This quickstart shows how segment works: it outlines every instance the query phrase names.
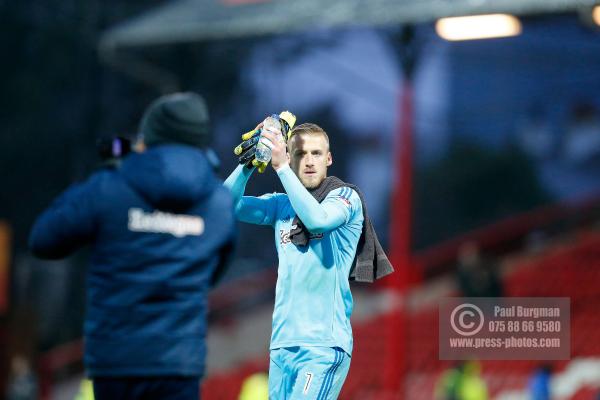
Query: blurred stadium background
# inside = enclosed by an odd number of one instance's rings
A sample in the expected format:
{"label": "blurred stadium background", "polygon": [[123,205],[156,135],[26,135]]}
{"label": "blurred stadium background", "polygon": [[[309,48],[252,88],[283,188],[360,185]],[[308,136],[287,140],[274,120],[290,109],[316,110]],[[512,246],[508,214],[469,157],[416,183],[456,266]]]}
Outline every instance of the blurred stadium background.
{"label": "blurred stadium background", "polygon": [[[438,299],[465,294],[545,297],[562,295],[571,299],[571,360],[552,361],[552,399],[597,399],[600,392],[600,31],[600,9],[594,0],[328,0],[179,0],[175,1],[23,0],[16,2],[0,1],[1,47],[0,165],[3,189],[0,198],[0,386],[5,394],[19,371],[28,371],[40,399],[74,399],[83,376],[81,335],[86,251],[60,262],[39,261],[27,253],[26,238],[34,218],[68,183],[83,179],[98,165],[95,140],[119,135],[133,137],[143,108],[160,93],[191,89],[204,95],[209,103],[223,178],[236,164],[231,150],[245,132],[270,113],[290,109],[302,120],[321,124],[331,136],[334,161],[331,173],[357,184],[365,193],[374,224],[398,272],[374,285],[355,285],[354,351],[351,370],[340,399],[433,399],[436,385],[454,363],[438,360]],[[237,399],[244,378],[268,368],[268,345],[274,289],[276,257],[269,229],[242,226],[236,260],[224,283],[211,295],[208,372],[202,388],[204,400]],[[481,361],[481,379],[493,399],[529,399],[528,386],[539,361]],[[444,17],[506,13],[508,25],[485,23],[483,27],[505,29],[479,40],[486,32],[465,30],[469,22],[461,21],[456,32]],[[282,189],[271,172],[252,180],[251,195]],[[465,268],[466,259],[473,259],[476,249],[483,255],[474,268]]]}

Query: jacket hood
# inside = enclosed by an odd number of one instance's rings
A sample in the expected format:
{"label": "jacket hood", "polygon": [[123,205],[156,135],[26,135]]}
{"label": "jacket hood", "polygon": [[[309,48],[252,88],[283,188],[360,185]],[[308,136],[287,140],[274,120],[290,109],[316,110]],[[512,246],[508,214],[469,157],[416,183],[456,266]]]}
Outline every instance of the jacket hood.
{"label": "jacket hood", "polygon": [[176,211],[183,211],[212,193],[218,185],[218,181],[207,158],[201,150],[190,146],[173,144],[150,147],[146,152],[131,154],[123,161],[120,170],[125,180],[155,208]]}

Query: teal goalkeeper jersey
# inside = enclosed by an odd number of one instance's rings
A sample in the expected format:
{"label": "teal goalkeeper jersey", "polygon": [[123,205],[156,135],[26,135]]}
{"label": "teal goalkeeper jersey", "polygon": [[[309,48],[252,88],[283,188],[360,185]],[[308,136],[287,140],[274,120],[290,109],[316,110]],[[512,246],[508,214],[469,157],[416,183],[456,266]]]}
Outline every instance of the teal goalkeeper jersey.
{"label": "teal goalkeeper jersey", "polygon": [[[238,219],[245,222],[273,226],[279,262],[270,349],[297,346],[310,346],[339,347],[351,355],[353,342],[350,321],[353,304],[348,278],[362,230],[363,216],[361,201],[357,193],[347,186],[331,191],[323,201],[319,204],[302,185],[291,169],[287,168],[278,174],[287,193],[275,193],[257,197],[239,196],[239,190],[243,191],[247,178],[234,172],[226,182],[239,201],[236,208]],[[291,243],[289,234],[297,214],[310,231],[309,245],[300,247]],[[233,184],[237,176],[238,183],[243,179],[245,184]]]}

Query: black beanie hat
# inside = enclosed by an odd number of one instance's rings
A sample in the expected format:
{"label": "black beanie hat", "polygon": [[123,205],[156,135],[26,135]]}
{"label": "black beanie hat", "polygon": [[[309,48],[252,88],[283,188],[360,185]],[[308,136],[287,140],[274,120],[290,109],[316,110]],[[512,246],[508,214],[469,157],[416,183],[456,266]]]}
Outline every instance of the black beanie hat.
{"label": "black beanie hat", "polygon": [[209,115],[205,101],[199,94],[189,92],[171,94],[160,97],[147,108],[141,121],[139,133],[143,135],[145,144],[149,146],[165,143],[180,143],[202,148],[207,147],[211,141],[211,136],[209,130]]}

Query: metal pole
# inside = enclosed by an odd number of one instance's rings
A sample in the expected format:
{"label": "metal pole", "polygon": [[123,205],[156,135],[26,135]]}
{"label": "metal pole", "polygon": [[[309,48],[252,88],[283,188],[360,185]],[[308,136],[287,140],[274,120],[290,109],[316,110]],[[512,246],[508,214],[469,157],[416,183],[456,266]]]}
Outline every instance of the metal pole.
{"label": "metal pole", "polygon": [[395,310],[388,321],[387,334],[387,355],[384,367],[384,383],[386,392],[390,394],[390,398],[403,399],[407,398],[405,384],[407,369],[407,327],[408,317],[406,307],[406,297],[414,272],[411,252],[412,230],[413,164],[413,133],[414,97],[412,80],[417,59],[417,47],[414,42],[415,34],[413,25],[406,25],[401,29],[400,37],[399,60],[403,75],[403,80],[399,102],[399,111],[401,118],[399,122],[395,145],[395,181],[393,185],[391,211],[390,258],[396,272],[390,276],[389,287],[399,299],[399,308]]}

